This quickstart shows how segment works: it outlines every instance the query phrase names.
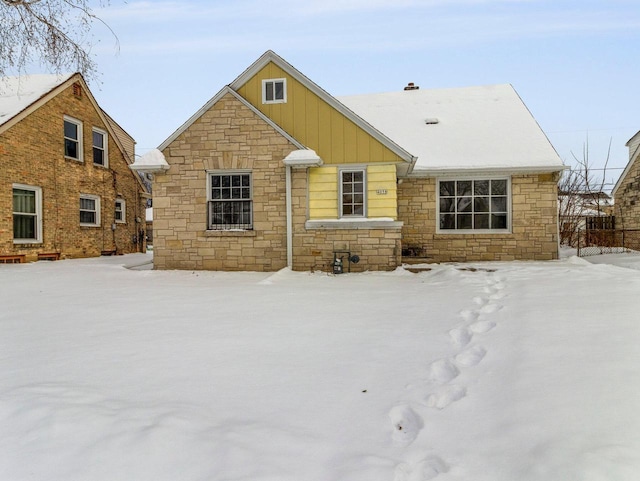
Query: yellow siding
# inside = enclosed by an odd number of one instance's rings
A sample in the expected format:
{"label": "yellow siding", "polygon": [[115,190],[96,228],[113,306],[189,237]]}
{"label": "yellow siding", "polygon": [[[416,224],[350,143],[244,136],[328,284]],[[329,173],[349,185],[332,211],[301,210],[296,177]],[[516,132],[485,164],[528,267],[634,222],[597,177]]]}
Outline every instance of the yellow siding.
{"label": "yellow siding", "polygon": [[[328,104],[305,86],[287,74],[278,66],[270,62],[237,90],[239,94],[304,145],[316,151],[326,164],[337,164],[354,163],[365,164],[373,162],[403,162],[402,159],[369,134]],[[287,87],[287,103],[262,104],[262,79],[286,78]]]}
{"label": "yellow siding", "polygon": [[329,167],[309,168],[309,219],[338,218],[338,171],[337,167],[331,166]]}
{"label": "yellow siding", "polygon": [[[367,216],[371,218],[387,217],[397,220],[397,192],[396,169],[394,165],[369,165],[367,168]],[[386,193],[381,192],[386,190]]]}

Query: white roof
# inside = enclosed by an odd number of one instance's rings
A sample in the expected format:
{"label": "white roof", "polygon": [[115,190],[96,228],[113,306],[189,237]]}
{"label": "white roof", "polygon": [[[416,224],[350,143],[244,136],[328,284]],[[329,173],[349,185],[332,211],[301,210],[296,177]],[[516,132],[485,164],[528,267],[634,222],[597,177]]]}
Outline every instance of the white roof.
{"label": "white roof", "polygon": [[8,121],[36,101],[59,85],[68,80],[73,74],[60,75],[50,74],[37,74],[24,76],[6,77],[0,78],[0,126]]}
{"label": "white roof", "polygon": [[557,153],[529,111],[510,84],[461,88],[405,90],[388,93],[337,97],[338,100],[393,141],[418,158],[413,173],[488,169],[521,171],[528,170],[562,170],[563,164]]}

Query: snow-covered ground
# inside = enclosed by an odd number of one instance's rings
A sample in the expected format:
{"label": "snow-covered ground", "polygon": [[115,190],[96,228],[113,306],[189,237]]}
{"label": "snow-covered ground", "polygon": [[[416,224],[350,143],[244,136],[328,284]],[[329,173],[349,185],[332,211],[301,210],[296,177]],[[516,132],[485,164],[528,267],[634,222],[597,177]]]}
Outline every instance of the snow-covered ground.
{"label": "snow-covered ground", "polygon": [[640,475],[640,272],[572,257],[560,261],[433,265],[431,271],[351,274],[339,276],[283,271],[274,274],[167,271],[122,268],[147,262],[151,257],[139,255],[0,266],[0,480],[129,481],[423,481],[428,479],[478,481],[637,481]]}

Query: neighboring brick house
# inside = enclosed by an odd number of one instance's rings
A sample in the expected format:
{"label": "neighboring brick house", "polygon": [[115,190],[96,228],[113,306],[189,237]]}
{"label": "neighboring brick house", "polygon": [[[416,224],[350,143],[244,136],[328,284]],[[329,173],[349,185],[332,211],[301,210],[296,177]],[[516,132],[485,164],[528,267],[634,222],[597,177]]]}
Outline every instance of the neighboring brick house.
{"label": "neighboring brick house", "polygon": [[143,158],[131,168],[154,173],[154,264],[157,269],[197,269],[273,271],[289,266],[295,270],[332,269],[333,261],[342,259],[344,270],[391,270],[409,260],[436,262],[529,259],[545,260],[558,258],[557,180],[563,164],[541,129],[510,85],[458,89],[420,90],[412,85],[402,91],[386,94],[339,98],[330,95],[277,55],[269,50],[193,115],[148,158]]}
{"label": "neighboring brick house", "polygon": [[640,229],[640,132],[637,132],[626,144],[629,150],[629,161],[613,189],[611,194],[614,198],[614,214],[616,217],[616,227],[623,229]]}
{"label": "neighboring brick house", "polygon": [[134,141],[120,126],[99,107],[81,75],[73,74],[64,76],[36,75],[0,79],[0,262],[96,256],[144,251],[144,208],[148,196],[137,174],[129,169],[134,157]]}

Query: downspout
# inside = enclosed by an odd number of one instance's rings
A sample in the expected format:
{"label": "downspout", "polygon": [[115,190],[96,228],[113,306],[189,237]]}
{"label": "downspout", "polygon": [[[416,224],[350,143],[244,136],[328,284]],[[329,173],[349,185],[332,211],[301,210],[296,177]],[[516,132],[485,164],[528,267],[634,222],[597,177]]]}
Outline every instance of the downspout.
{"label": "downspout", "polygon": [[292,219],[292,195],[291,191],[292,187],[291,182],[291,172],[292,168],[290,165],[286,165],[286,232],[287,264],[288,268],[292,269],[293,265],[293,242]]}

